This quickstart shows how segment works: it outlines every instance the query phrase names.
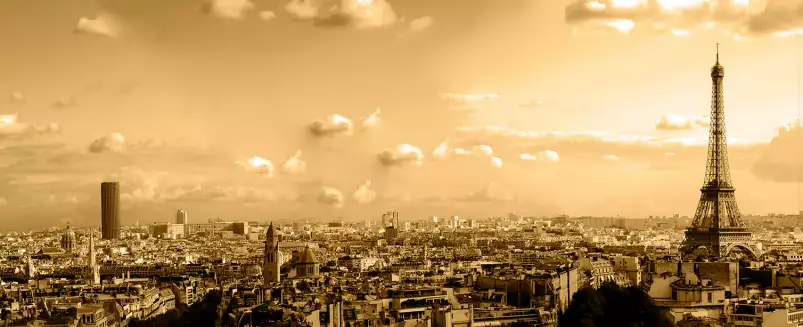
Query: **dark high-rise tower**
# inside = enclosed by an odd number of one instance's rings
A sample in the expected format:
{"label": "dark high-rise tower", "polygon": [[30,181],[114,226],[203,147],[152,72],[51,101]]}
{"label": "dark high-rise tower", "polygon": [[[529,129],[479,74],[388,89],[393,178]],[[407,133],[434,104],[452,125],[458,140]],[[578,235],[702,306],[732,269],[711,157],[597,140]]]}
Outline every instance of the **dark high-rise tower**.
{"label": "dark high-rise tower", "polygon": [[724,69],[719,62],[719,54],[717,48],[717,60],[711,71],[712,85],[711,118],[705,177],[700,198],[693,222],[688,228],[685,234],[685,239],[681,247],[681,252],[687,254],[699,248],[704,248],[710,258],[718,258],[727,256],[735,247],[756,258],[758,252],[752,240],[752,234],[745,227],[735,197],[735,190],[731,182],[729,169],[726,138],[723,90]]}
{"label": "dark high-rise tower", "polygon": [[106,240],[119,239],[120,235],[119,202],[120,202],[119,187],[119,182],[103,182],[101,185],[101,205],[102,227],[102,239]]}

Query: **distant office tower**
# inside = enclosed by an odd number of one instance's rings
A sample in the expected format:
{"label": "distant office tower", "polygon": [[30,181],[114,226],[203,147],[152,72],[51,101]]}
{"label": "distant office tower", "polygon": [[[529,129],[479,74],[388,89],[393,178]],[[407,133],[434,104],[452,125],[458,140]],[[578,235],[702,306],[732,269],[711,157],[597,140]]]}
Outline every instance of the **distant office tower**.
{"label": "distant office tower", "polygon": [[120,228],[119,205],[120,199],[118,182],[103,182],[101,185],[101,203],[102,225],[102,239],[109,240],[120,238]]}
{"label": "distant office tower", "polygon": [[186,211],[181,209],[179,209],[176,214],[176,224],[187,224],[188,222],[188,215]]}

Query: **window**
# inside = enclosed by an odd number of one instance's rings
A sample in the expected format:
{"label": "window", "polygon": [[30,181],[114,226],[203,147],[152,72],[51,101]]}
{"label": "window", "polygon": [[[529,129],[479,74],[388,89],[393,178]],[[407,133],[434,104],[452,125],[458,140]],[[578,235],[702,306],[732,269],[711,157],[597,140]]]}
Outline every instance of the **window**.
{"label": "window", "polygon": [[713,300],[713,294],[710,292],[708,292],[707,295],[708,299],[708,303],[711,303]]}

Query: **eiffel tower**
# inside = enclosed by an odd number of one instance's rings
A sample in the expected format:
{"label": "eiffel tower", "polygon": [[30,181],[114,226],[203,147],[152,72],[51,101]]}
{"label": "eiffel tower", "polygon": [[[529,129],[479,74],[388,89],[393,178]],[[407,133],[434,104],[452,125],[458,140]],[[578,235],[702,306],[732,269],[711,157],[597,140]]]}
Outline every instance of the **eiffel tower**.
{"label": "eiffel tower", "polygon": [[731,182],[728,160],[725,126],[725,120],[723,90],[724,69],[719,62],[719,53],[717,44],[716,64],[711,68],[712,92],[709,139],[705,177],[701,191],[701,195],[692,224],[685,233],[685,239],[680,248],[682,254],[687,255],[698,249],[704,249],[709,259],[717,259],[725,257],[735,249],[739,250],[755,259],[759,256],[759,252],[752,238],[752,233],[745,228],[735,197],[735,190]]}

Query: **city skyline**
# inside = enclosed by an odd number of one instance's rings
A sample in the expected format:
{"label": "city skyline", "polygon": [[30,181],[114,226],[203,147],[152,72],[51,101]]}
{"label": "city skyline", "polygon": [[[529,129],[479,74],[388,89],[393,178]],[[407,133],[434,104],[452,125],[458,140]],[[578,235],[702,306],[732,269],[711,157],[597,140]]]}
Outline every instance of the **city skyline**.
{"label": "city skyline", "polygon": [[[457,2],[346,1],[341,22],[314,12],[316,2],[256,1],[174,2],[162,5],[117,0],[65,5],[64,10],[40,11],[43,1],[0,1],[0,38],[19,41],[19,47],[0,55],[0,93],[9,97],[0,107],[0,205],[1,220],[25,227],[59,226],[68,220],[83,225],[100,220],[99,182],[120,181],[121,224],[173,220],[177,209],[185,209],[198,219],[219,216],[234,220],[333,218],[373,219],[392,208],[408,219],[430,215],[456,215],[479,218],[511,211],[526,215],[693,215],[704,170],[710,103],[709,68],[714,61],[715,43],[720,43],[732,178],[743,213],[796,212],[801,209],[799,184],[803,177],[803,128],[791,122],[799,117],[799,39],[787,35],[803,25],[788,18],[783,26],[768,25],[768,17],[784,12],[777,2],[720,1],[731,5],[704,14],[703,8],[673,13],[671,7],[640,7],[639,1],[590,2],[552,1],[472,2],[452,11]],[[365,8],[382,15],[366,15]]]}

